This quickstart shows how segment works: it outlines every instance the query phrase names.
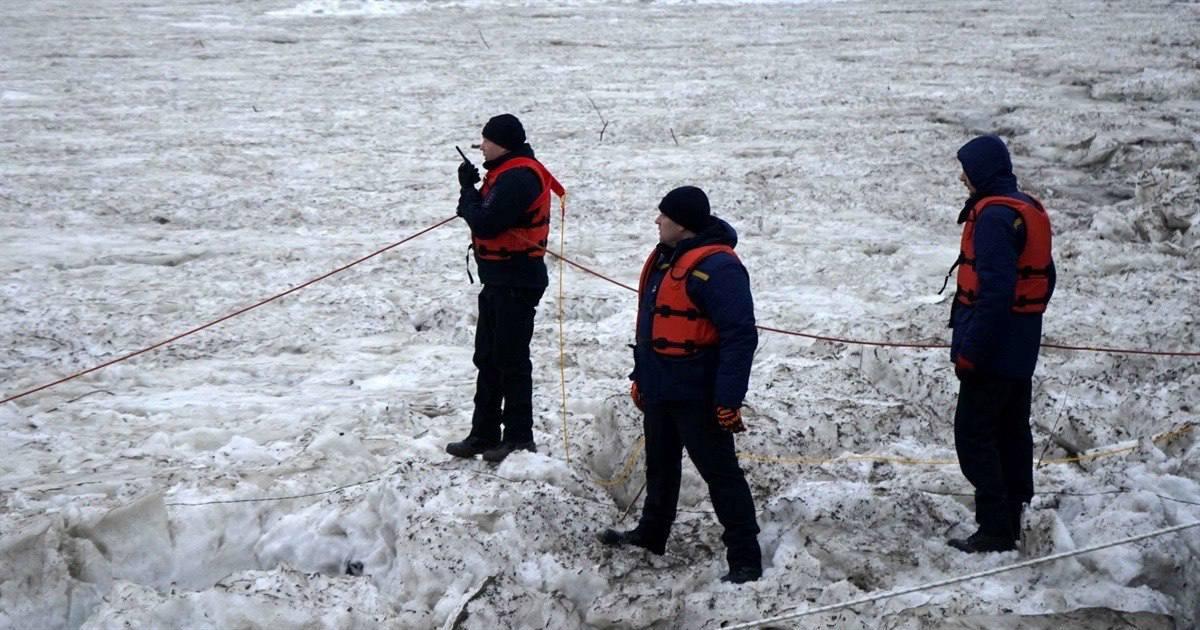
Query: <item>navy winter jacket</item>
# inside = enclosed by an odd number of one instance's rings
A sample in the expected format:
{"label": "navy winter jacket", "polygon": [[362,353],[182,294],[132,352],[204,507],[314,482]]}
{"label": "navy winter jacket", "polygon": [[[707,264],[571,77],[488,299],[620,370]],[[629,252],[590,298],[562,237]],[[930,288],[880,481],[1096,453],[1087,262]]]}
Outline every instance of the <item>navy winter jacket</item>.
{"label": "navy winter jacket", "polygon": [[[461,187],[458,214],[467,221],[473,235],[483,238],[491,238],[518,224],[542,191],[541,181],[535,172],[528,168],[515,168],[500,175],[485,199],[474,186]],[[545,288],[548,284],[547,269],[543,257],[518,257],[507,260],[482,260],[476,257],[481,283],[494,285],[530,288]],[[483,165],[486,170],[494,170],[508,160],[518,157],[534,158],[534,151],[528,143],[521,147]]]}
{"label": "navy winter jacket", "polygon": [[[717,328],[720,340],[718,346],[702,350],[691,357],[667,357],[656,352],[650,345],[652,311],[665,271],[655,268],[647,279],[646,288],[639,296],[639,318],[637,322],[637,342],[634,350],[635,366],[631,378],[636,381],[645,403],[695,401],[732,408],[740,407],[747,391],[751,366],[758,339],[748,273],[737,258],[725,253],[717,253],[703,260],[696,268],[708,276],[706,281],[691,274],[686,283],[687,294],[700,310],[709,316]],[[660,260],[673,261],[688,250],[704,245],[723,244],[736,247],[737,234],[728,223],[714,217],[712,225],[699,235],[681,242],[673,248],[660,244],[657,249]]]}
{"label": "navy winter jacket", "polygon": [[[973,305],[968,307],[954,300],[951,310],[950,325],[953,329],[951,359],[962,356],[972,363],[980,374],[1012,379],[1030,379],[1036,366],[1041,342],[1042,314],[1016,314],[1011,311],[1017,279],[1017,260],[1025,244],[1026,230],[1018,212],[1006,206],[990,205],[981,210],[974,229],[975,267],[979,280],[979,294]],[[977,190],[967,201],[959,220],[960,225],[966,220],[967,214],[978,200],[988,196],[1005,196],[1031,202],[1032,198],[1019,191],[1007,149],[999,138],[992,135],[974,139],[959,150],[958,156],[968,178]],[[1051,263],[1049,283],[1052,295],[1056,280],[1056,271]]]}

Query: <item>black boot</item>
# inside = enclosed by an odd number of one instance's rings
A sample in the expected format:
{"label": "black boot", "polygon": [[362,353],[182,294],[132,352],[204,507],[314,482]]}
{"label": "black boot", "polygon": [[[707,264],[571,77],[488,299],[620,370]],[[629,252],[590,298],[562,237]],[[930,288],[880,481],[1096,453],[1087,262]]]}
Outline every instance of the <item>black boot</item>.
{"label": "black boot", "polygon": [[1010,551],[1016,549],[1015,541],[1011,536],[986,534],[981,531],[977,531],[966,539],[949,539],[948,544],[953,547],[967,553],[1000,552]]}
{"label": "black boot", "polygon": [[618,547],[626,545],[630,545],[643,548],[657,555],[663,555],[665,552],[665,541],[659,542],[653,542],[649,540],[637,529],[622,532],[614,529],[606,529],[597,537],[603,545]]}
{"label": "black boot", "polygon": [[732,567],[728,573],[719,579],[723,582],[738,584],[755,581],[762,577],[762,571],[761,567],[745,566]]}
{"label": "black boot", "polygon": [[537,452],[535,443],[531,440],[526,442],[502,442],[498,445],[483,452],[483,459],[491,463],[501,463],[508,455],[517,450],[525,450],[531,452]]}
{"label": "black boot", "polygon": [[461,441],[447,444],[445,448],[446,452],[456,457],[465,458],[473,458],[478,455],[482,454],[496,447],[497,443],[479,439],[473,436],[469,436]]}

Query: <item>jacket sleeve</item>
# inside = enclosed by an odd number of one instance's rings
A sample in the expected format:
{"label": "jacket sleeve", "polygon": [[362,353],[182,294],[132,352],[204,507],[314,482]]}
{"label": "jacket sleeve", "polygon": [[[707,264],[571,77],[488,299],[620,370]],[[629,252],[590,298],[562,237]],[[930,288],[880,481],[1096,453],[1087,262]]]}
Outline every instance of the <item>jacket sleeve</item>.
{"label": "jacket sleeve", "polygon": [[978,296],[973,306],[972,316],[967,319],[960,354],[977,366],[985,364],[995,355],[1002,331],[1008,329],[1017,278],[1017,261],[1023,234],[1014,223],[1020,214],[1004,206],[989,206],[980,213],[974,230],[975,268],[979,280]]}
{"label": "jacket sleeve", "polygon": [[530,168],[516,168],[504,173],[498,179],[485,198],[473,186],[462,187],[457,211],[467,222],[473,235],[482,238],[491,238],[520,223],[525,213],[541,193],[541,182],[537,175]]}
{"label": "jacket sleeve", "polygon": [[700,266],[709,276],[707,281],[691,278],[688,285],[693,286],[692,297],[699,307],[708,313],[716,327],[720,337],[714,396],[715,405],[738,409],[742,405],[748,388],[751,367],[758,340],[753,304],[748,273],[742,264],[732,256],[717,254]]}

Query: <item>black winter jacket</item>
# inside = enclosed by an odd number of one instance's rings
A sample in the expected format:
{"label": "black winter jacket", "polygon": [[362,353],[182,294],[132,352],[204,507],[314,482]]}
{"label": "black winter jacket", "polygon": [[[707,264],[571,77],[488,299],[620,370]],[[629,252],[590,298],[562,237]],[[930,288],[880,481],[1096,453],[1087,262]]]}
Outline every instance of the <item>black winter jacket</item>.
{"label": "black winter jacket", "polygon": [[[491,238],[520,223],[524,215],[542,192],[542,184],[536,173],[530,168],[516,168],[501,174],[485,199],[474,186],[462,186],[457,213],[465,219],[474,235],[483,238]],[[502,286],[544,288],[549,284],[544,257],[520,257],[499,261],[476,258],[481,283]],[[534,158],[534,152],[528,143],[494,160],[483,162],[484,169],[493,170],[509,160],[518,157]]]}

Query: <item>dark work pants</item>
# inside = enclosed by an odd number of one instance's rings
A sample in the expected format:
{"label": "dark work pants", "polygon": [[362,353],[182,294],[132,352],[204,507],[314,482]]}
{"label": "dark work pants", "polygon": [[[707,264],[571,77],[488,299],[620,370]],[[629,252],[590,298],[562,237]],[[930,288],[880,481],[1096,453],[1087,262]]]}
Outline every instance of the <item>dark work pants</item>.
{"label": "dark work pants", "polygon": [[544,292],[544,288],[528,288],[485,285],[478,297],[479,310],[473,360],[478,372],[471,436],[489,442],[532,442],[532,367],[529,348],[533,330],[536,307]]}
{"label": "dark work pants", "polygon": [[1031,500],[1034,492],[1032,442],[1030,423],[1031,379],[1011,380],[982,376],[976,376],[961,382],[955,417],[955,445],[962,472],[975,488],[976,520],[983,534],[1018,538],[1020,516],[1023,505]]}
{"label": "dark work pants", "polygon": [[725,544],[728,563],[731,568],[745,566],[761,568],[761,554],[757,539],[758,529],[753,500],[743,472],[737,462],[733,435],[718,426],[713,405],[696,402],[646,404],[644,417],[647,486],[642,515],[637,530],[653,542],[665,542],[675,519],[681,478],[682,449],[686,448],[689,456],[707,485],[718,520],[724,528],[722,539]]}

